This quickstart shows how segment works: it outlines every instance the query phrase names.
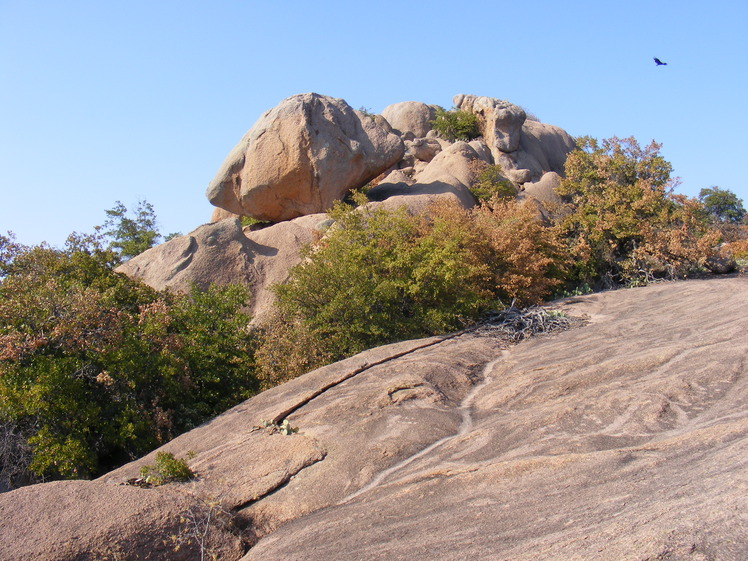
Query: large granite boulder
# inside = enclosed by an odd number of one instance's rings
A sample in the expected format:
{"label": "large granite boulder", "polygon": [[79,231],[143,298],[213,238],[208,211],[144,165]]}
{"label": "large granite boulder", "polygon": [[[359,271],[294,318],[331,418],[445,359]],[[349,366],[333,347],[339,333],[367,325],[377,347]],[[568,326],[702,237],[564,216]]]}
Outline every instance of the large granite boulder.
{"label": "large granite boulder", "polygon": [[525,183],[518,197],[521,200],[528,200],[534,202],[538,211],[539,215],[543,222],[549,223],[554,217],[558,217],[562,213],[564,206],[563,200],[557,193],[557,189],[561,182],[561,177],[556,173],[551,171],[544,174],[538,181]]}
{"label": "large granite boulder", "polygon": [[245,279],[250,282],[254,276],[253,261],[254,251],[249,241],[243,233],[239,220],[230,218],[217,222],[203,225],[187,235],[178,236],[162,244],[147,250],[119,266],[116,271],[140,280],[157,290],[168,288],[180,291],[189,291],[192,284],[203,290],[212,284],[223,285],[229,284],[239,279]]}
{"label": "large granite boulder", "polygon": [[526,113],[522,108],[506,101],[484,96],[459,94],[453,98],[454,106],[461,110],[470,112],[477,116],[485,142],[496,159],[500,152],[508,153],[515,151],[519,148],[521,137],[522,126],[526,119]]}
{"label": "large granite boulder", "polygon": [[575,147],[574,139],[560,127],[534,121],[526,120],[522,127],[522,132],[515,165],[517,169],[529,169],[535,178],[546,172],[554,172],[563,176],[566,157]]}
{"label": "large granite boulder", "polygon": [[382,115],[397,133],[406,137],[417,138],[425,137],[432,128],[431,122],[435,117],[437,107],[436,106],[414,101],[407,101],[389,105],[382,111]]}
{"label": "large granite boulder", "polygon": [[518,186],[530,181],[538,181],[544,173],[552,171],[563,175],[566,157],[575,147],[574,139],[561,128],[531,120],[527,120],[525,112],[521,107],[503,100],[481,96],[459,94],[452,99],[456,108],[471,112],[477,116],[484,139],[491,152],[494,162],[502,167],[507,177]]}
{"label": "large granite boulder", "polygon": [[311,93],[289,97],[262,116],[229,154],[207,189],[207,197],[211,203],[232,213],[275,222],[326,211],[349,190],[363,185],[400,160],[404,152],[404,145],[399,136],[393,133],[385,121],[356,112],[343,100]]}
{"label": "large granite boulder", "polygon": [[121,265],[117,271],[138,279],[159,290],[166,289],[188,292],[193,284],[203,289],[212,284],[224,285],[234,283],[245,284],[250,290],[250,311],[254,319],[259,323],[268,311],[274,299],[270,286],[287,280],[289,269],[301,261],[300,249],[320,236],[324,228],[325,214],[315,214],[280,223],[255,231],[242,228],[238,219],[230,218],[201,226],[187,235],[178,237],[148,250]]}

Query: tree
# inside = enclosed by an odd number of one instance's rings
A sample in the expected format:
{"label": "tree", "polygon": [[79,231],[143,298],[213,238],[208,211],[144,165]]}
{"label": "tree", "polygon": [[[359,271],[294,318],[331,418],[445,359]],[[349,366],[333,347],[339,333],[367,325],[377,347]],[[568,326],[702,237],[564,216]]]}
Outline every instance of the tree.
{"label": "tree", "polygon": [[135,256],[154,246],[161,237],[158,231],[155,213],[152,205],[146,201],[139,201],[133,217],[128,216],[128,209],[120,201],[116,201],[115,207],[106,211],[107,219],[102,228],[105,228],[104,234],[110,241],[108,245],[118,253],[120,260],[125,260]]}
{"label": "tree", "polygon": [[600,142],[588,137],[578,139],[578,148],[567,157],[565,174],[558,191],[567,201],[566,210],[556,226],[560,236],[567,241],[574,264],[570,284],[587,284],[601,286],[644,282],[654,276],[673,277],[685,275],[703,265],[713,247],[719,240],[719,233],[710,228],[702,205],[691,199],[671,194],[676,182],[670,176],[673,167],[660,154],[660,145],[654,142],[642,148],[634,138],[620,139],[614,137]]}
{"label": "tree", "polygon": [[701,189],[698,199],[703,203],[706,210],[716,221],[721,222],[737,224],[744,221],[746,214],[742,199],[738,198],[736,194],[726,189],[722,189],[716,186]]}
{"label": "tree", "polygon": [[114,252],[99,246],[97,237],[73,236],[63,251],[43,246],[11,248],[3,259],[5,276],[0,280],[0,439],[0,475],[17,483],[30,478],[49,479],[94,476],[137,457],[254,394],[258,387],[253,364],[253,340],[246,329],[250,318],[241,312],[249,293],[236,285],[183,294],[158,292],[141,283],[113,272]]}

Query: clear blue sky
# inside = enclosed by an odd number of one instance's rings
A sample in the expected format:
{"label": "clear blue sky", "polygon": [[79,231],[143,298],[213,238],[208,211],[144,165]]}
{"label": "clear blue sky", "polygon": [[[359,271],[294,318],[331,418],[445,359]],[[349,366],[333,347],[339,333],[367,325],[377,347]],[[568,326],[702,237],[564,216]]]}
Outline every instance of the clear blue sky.
{"label": "clear blue sky", "polygon": [[[467,93],[507,99],[574,135],[635,137],[643,144],[655,139],[683,182],[678,191],[693,196],[702,188],[717,185],[735,192],[748,203],[748,186],[744,181],[748,145],[748,1],[504,2],[391,2],[204,1],[0,0],[0,232],[14,230],[20,242],[62,244],[70,231],[90,232],[117,200],[131,207],[142,198],[154,204],[162,232],[187,232],[208,220],[212,209],[203,192],[227,153],[263,112],[290,95],[311,91],[345,99],[353,106],[379,112],[390,103],[414,100],[450,107],[454,94]],[[653,56],[669,63],[656,68]]]}

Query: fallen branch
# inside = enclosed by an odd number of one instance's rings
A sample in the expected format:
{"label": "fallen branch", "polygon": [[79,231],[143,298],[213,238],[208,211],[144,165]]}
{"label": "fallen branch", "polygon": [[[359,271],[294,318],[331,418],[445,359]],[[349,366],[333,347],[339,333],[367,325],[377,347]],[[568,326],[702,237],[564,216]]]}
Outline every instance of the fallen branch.
{"label": "fallen branch", "polygon": [[528,337],[539,334],[565,330],[571,327],[572,321],[564,315],[556,311],[536,306],[521,310],[512,306],[501,311],[490,314],[488,317],[476,331],[480,335],[496,336],[516,343]]}

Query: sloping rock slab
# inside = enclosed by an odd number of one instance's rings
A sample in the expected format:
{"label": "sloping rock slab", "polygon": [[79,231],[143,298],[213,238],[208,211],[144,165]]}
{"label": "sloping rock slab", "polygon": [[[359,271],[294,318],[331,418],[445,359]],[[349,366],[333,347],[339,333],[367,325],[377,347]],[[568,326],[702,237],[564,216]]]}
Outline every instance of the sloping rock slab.
{"label": "sloping rock slab", "polygon": [[530,560],[695,559],[743,560],[748,558],[748,445],[748,281],[745,277],[664,284],[567,300],[565,309],[591,317],[590,325],[548,338],[538,338],[515,347],[491,370],[490,381],[475,397],[472,429],[410,460],[401,461],[375,486],[336,505],[291,522],[259,542],[246,557],[246,561],[343,559],[428,560],[496,559]]}
{"label": "sloping rock slab", "polygon": [[[456,432],[462,420],[456,408],[478,379],[483,365],[498,352],[496,340],[466,336],[450,339],[432,338],[380,347],[315,371],[258,395],[201,427],[179,437],[163,447],[180,458],[194,452],[190,465],[200,477],[191,487],[196,496],[220,498],[225,508],[236,514],[250,541],[254,541],[274,530],[282,523],[337,503],[366,484],[376,473],[428,446],[433,440]],[[155,452],[103,477],[106,482],[118,483],[136,476],[140,465],[153,462]],[[299,432],[289,435],[262,428],[263,421],[280,422],[286,418]]]}
{"label": "sloping rock slab", "polygon": [[[243,531],[241,544],[252,545],[244,560],[405,559],[633,560],[698,559],[743,560],[748,558],[748,378],[748,280],[742,276],[673,283],[567,299],[559,305],[569,314],[588,318],[588,325],[548,337],[538,337],[508,349],[489,336],[472,333],[387,345],[317,370],[260,394],[161,448],[188,460],[199,477],[191,483],[146,489],[116,485],[136,476],[141,465],[153,463],[155,452],[96,481],[42,484],[0,495],[0,559],[68,560],[107,559],[110,544],[125,559],[180,559],[157,546],[181,531],[177,523],[197,504],[219,504]],[[233,532],[215,529],[222,560],[237,560],[244,555]],[[285,421],[299,431],[288,436],[262,427],[262,421]],[[128,548],[153,549],[153,558],[130,555]]]}
{"label": "sloping rock slab", "polygon": [[[0,559],[11,561],[73,560],[78,561],[157,561],[165,559],[172,561],[189,561],[200,558],[201,552],[195,535],[190,535],[189,521],[205,521],[205,505],[182,491],[186,485],[176,485],[147,489],[130,486],[119,486],[87,481],[61,481],[26,487],[0,495]],[[224,558],[236,558],[244,550],[240,538],[213,525],[202,552],[209,551]]]}

